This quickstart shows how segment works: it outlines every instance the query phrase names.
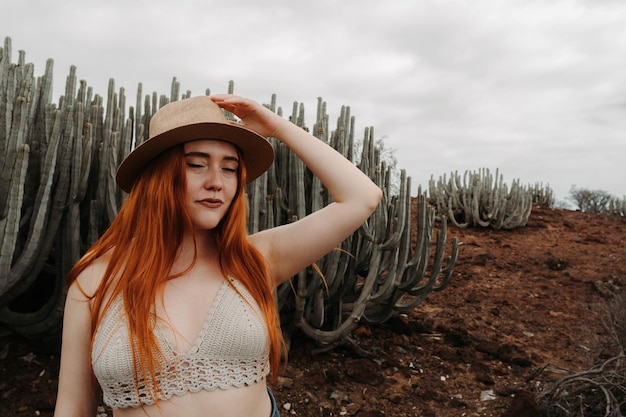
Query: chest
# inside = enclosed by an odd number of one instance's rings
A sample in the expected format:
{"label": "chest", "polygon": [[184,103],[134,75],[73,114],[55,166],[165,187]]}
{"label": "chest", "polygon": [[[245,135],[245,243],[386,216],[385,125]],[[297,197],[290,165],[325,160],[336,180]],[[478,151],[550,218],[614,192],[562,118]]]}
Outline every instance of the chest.
{"label": "chest", "polygon": [[[199,282],[175,281],[165,287],[161,298],[156,300],[155,311],[162,332],[167,338],[177,352],[185,352],[190,349],[208,320],[212,319],[216,305],[222,302],[220,298],[224,296],[225,287],[229,284],[224,280],[206,280]],[[224,311],[224,315],[229,315],[229,311]]]}
{"label": "chest", "polygon": [[[154,335],[159,346],[157,380],[162,392],[161,399],[168,399],[173,396],[203,390],[226,389],[233,386],[239,387],[258,382],[269,372],[269,338],[265,321],[255,301],[241,284],[236,281],[222,283],[215,295],[208,310],[202,319],[199,331],[194,335],[185,335],[185,344],[180,344],[181,332],[163,317],[155,318]],[[118,407],[139,406],[148,397],[146,385],[143,379],[137,380],[137,370],[135,366],[139,357],[133,358],[132,344],[129,335],[129,322],[120,296],[106,312],[95,335],[92,353],[92,365],[94,373],[103,391],[106,404]]]}
{"label": "chest", "polygon": [[[241,283],[231,279],[210,290],[210,295],[189,294],[189,298],[182,297],[183,293],[174,291],[165,296],[160,315],[157,306],[157,323],[155,327],[155,335],[172,354],[184,356],[189,353],[197,352],[208,357],[242,357],[257,356],[264,353],[268,344],[267,326],[263,315],[257,303]],[[166,297],[170,298],[169,305]]]}
{"label": "chest", "polygon": [[[190,333],[182,335],[180,328],[174,328],[175,324],[161,317],[156,318],[154,332],[166,366],[189,361],[209,364],[215,362],[249,360],[262,360],[267,357],[269,346],[269,338],[265,321],[256,302],[240,283],[231,280],[232,286],[225,281],[220,286],[207,311],[203,313],[198,312],[200,327],[192,331],[190,326],[181,326]],[[104,316],[95,336],[92,352],[92,365],[97,376],[126,380],[134,379],[132,352],[128,331],[128,321],[121,298],[118,298]]]}

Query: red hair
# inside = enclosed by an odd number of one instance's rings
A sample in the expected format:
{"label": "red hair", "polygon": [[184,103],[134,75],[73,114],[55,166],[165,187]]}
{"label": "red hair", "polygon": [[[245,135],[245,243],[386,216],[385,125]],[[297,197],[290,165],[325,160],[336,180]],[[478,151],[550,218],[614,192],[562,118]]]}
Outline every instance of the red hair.
{"label": "red hair", "polygon": [[[68,275],[68,286],[75,282],[81,272],[100,257],[110,252],[110,261],[95,293],[89,297],[92,301],[92,349],[94,336],[103,316],[115,298],[122,295],[132,343],[136,378],[142,377],[151,391],[152,398],[156,403],[159,390],[156,376],[161,366],[159,345],[153,332],[155,323],[151,318],[157,295],[161,295],[165,282],[184,274],[194,265],[177,275],[169,273],[177,257],[179,248],[185,235],[192,232],[192,223],[185,204],[186,174],[183,145],[178,145],[158,157],[146,167],[134,185],[116,217],[107,230],[71,270]],[[256,300],[267,324],[270,342],[270,375],[273,382],[277,380],[281,357],[281,349],[284,345],[277,309],[273,296],[273,282],[268,275],[265,260],[259,251],[248,242],[246,226],[247,209],[245,189],[246,179],[245,165],[240,164],[237,193],[226,216],[213,231],[219,252],[220,267],[225,276],[232,276],[241,282]]]}

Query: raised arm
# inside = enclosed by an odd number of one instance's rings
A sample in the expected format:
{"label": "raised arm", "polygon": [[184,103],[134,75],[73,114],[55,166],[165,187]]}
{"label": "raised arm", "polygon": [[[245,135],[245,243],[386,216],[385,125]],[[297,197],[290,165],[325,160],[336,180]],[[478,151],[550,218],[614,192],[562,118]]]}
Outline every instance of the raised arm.
{"label": "raised arm", "polygon": [[287,145],[321,181],[331,194],[334,202],[296,222],[263,231],[254,235],[250,239],[265,256],[269,264],[277,285],[288,279],[296,273],[319,259],[338,245],[363,224],[379,204],[382,194],[381,190],[361,171],[352,163],[331,147],[289,121],[284,119],[254,101],[231,95],[218,95],[211,97],[219,106],[235,114],[243,121],[245,126],[266,137],[274,137]]}

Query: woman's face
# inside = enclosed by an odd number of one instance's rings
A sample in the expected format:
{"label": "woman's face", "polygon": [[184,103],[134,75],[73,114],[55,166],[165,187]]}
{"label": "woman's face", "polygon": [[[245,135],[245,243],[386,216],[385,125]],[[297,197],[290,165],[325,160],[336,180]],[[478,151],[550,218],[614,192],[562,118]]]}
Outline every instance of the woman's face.
{"label": "woman's face", "polygon": [[240,162],[237,150],[233,144],[217,140],[198,140],[184,143],[184,151],[186,166],[186,189],[187,203],[193,226],[197,230],[211,230],[215,228],[227,213],[236,194],[238,186],[238,175]]}

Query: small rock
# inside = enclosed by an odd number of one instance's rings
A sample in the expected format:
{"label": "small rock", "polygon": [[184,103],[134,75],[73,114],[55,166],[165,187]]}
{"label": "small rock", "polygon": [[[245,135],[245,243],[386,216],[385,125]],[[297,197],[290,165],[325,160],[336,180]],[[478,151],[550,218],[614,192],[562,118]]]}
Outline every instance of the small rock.
{"label": "small rock", "polygon": [[340,405],[343,401],[347,401],[350,399],[349,398],[348,394],[342,391],[338,390],[333,390],[333,392],[331,393],[329,398],[335,401],[336,405]]}
{"label": "small rock", "polygon": [[480,395],[480,400],[482,401],[486,401],[495,400],[496,398],[496,396],[493,390],[484,390],[486,391],[482,391]]}
{"label": "small rock", "polygon": [[278,377],[278,387],[281,388],[292,388],[294,384],[294,383],[293,379],[285,377]]}

